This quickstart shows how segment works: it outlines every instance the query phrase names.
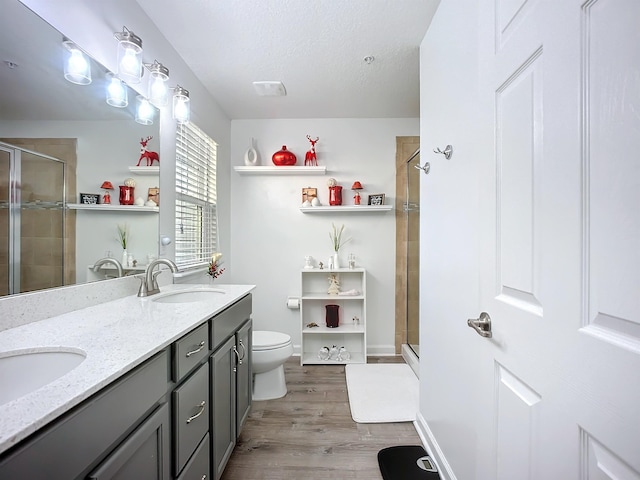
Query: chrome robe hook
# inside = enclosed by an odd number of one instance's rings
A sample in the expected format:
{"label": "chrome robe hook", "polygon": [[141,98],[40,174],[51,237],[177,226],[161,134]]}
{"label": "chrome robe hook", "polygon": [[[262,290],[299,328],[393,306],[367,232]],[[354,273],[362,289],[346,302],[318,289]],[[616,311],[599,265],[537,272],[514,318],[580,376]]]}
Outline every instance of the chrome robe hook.
{"label": "chrome robe hook", "polygon": [[453,149],[451,145],[447,145],[443,151],[438,148],[434,149],[433,152],[439,154],[443,154],[448,161],[451,157],[453,152]]}
{"label": "chrome robe hook", "polygon": [[429,174],[430,168],[430,164],[429,162],[425,162],[424,166],[421,167],[420,165],[414,165],[414,168],[421,170],[423,170],[425,174]]}

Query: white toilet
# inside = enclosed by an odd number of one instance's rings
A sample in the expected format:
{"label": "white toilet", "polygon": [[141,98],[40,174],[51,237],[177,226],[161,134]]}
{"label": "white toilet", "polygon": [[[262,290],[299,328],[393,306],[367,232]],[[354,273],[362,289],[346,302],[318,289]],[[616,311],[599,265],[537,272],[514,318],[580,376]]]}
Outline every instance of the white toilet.
{"label": "white toilet", "polygon": [[269,400],[283,397],[287,392],[283,364],[293,353],[293,347],[290,336],[280,332],[264,331],[253,331],[252,340],[253,400]]}

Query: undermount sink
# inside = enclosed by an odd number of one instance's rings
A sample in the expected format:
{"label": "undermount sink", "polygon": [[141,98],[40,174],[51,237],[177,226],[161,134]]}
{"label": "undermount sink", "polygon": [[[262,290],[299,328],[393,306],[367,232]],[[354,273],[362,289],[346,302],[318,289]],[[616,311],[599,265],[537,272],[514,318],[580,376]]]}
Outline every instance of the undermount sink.
{"label": "undermount sink", "polygon": [[41,349],[36,351],[29,350],[0,353],[0,383],[2,387],[0,391],[0,405],[21,397],[42,387],[61,377],[75,368],[85,360],[86,354],[79,350],[49,350]]}
{"label": "undermount sink", "polygon": [[202,301],[206,301],[211,299],[212,294],[225,294],[224,290],[208,287],[201,287],[197,288],[183,290],[159,294],[150,298],[152,301],[160,303],[189,303]]}

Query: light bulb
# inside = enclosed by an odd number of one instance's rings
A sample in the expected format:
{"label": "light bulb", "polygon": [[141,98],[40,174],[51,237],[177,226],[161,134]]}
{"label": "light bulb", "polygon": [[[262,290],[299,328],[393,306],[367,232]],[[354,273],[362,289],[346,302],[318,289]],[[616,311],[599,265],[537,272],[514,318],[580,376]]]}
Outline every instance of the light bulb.
{"label": "light bulb", "polygon": [[173,117],[178,124],[184,124],[189,123],[190,119],[190,105],[189,92],[185,89],[179,86],[174,89],[173,104]]}
{"label": "light bulb", "polygon": [[89,84],[92,82],[90,65],[83,53],[71,41],[64,41],[63,45],[67,48],[68,52],[64,67],[64,75],[65,79],[72,83],[83,85]]}
{"label": "light bulb", "polygon": [[165,80],[158,76],[152,76],[150,83],[150,101],[159,107],[167,105],[168,101],[168,91]]}
{"label": "light bulb", "polygon": [[154,111],[153,107],[145,97],[139,95],[136,99],[137,106],[136,111],[135,122],[145,125],[150,125],[153,123]]}
{"label": "light bulb", "polygon": [[107,103],[112,106],[120,108],[125,108],[128,104],[128,98],[127,91],[120,79],[116,77],[112,77],[109,84],[107,88]]}

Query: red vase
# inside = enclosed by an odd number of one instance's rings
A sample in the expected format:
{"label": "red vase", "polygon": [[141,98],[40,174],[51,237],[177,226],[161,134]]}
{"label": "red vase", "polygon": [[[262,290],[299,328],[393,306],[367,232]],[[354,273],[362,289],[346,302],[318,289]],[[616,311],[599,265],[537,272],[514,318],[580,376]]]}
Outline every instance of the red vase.
{"label": "red vase", "polygon": [[342,205],[342,186],[330,186],[329,189],[329,203],[331,206],[338,205]]}
{"label": "red vase", "polygon": [[325,306],[326,310],[326,326],[329,328],[337,328],[339,325],[339,305],[330,304]]}
{"label": "red vase", "polygon": [[119,186],[120,193],[119,198],[119,203],[122,205],[134,205],[134,187],[124,186]]}
{"label": "red vase", "polygon": [[296,156],[292,152],[288,151],[286,145],[283,145],[281,150],[273,154],[272,158],[272,162],[277,166],[292,166],[296,164],[297,160]]}

